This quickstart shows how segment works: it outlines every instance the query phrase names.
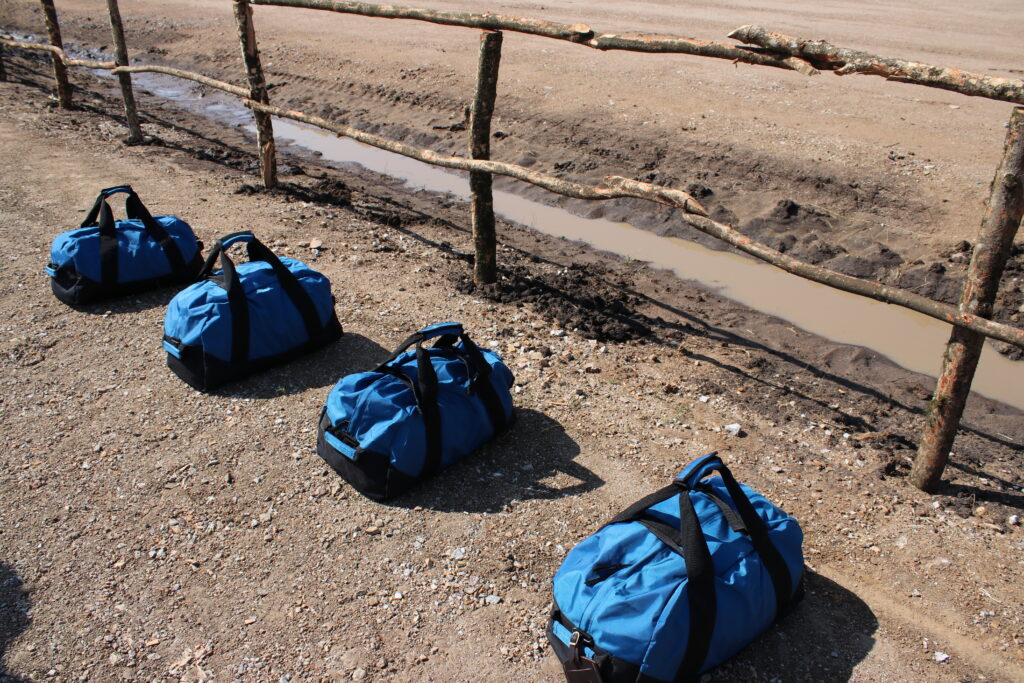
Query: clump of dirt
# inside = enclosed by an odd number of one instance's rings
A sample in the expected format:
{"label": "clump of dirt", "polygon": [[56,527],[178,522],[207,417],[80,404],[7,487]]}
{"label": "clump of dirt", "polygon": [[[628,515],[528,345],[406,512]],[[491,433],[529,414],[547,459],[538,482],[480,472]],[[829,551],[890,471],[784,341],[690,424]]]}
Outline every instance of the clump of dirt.
{"label": "clump of dirt", "polygon": [[297,201],[308,202],[339,207],[347,207],[352,205],[351,199],[352,195],[350,188],[340,179],[325,176],[310,187],[295,183],[285,182],[281,183],[276,187],[269,189],[254,184],[244,183],[234,190],[234,194],[249,196],[259,194],[270,194],[280,196],[289,201]]}
{"label": "clump of dirt", "polygon": [[575,331],[589,339],[617,342],[647,338],[652,334],[651,319],[635,311],[643,303],[640,298],[610,286],[597,266],[574,264],[551,273],[533,272],[519,265],[502,272],[499,285],[477,286],[470,276],[463,274],[457,277],[457,287],[460,292],[481,296],[496,302],[530,306],[541,315],[564,329]]}

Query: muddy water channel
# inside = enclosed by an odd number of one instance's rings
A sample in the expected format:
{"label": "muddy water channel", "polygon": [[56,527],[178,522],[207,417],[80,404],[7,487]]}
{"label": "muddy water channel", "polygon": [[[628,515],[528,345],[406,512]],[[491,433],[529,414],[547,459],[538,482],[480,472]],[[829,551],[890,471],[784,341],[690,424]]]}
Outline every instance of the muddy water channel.
{"label": "muddy water channel", "polygon": [[[744,305],[785,320],[815,334],[837,342],[870,348],[908,369],[936,377],[950,326],[914,312],[850,294],[794,276],[767,264],[739,254],[713,250],[685,240],[658,236],[625,223],[579,217],[564,209],[542,204],[509,192],[494,191],[495,212],[503,217],[550,235],[586,242],[594,247],[673,271],[678,277],[693,280]],[[355,164],[404,181],[407,187],[451,194],[460,198],[469,198],[468,175],[441,169],[285,119],[274,119],[275,137],[321,154],[324,161]],[[253,130],[251,114],[231,99],[218,96],[199,97],[190,86],[170,77],[148,76],[137,80],[142,87],[177,104],[235,125],[244,125]],[[986,346],[973,387],[976,392],[1024,410],[1024,362],[1012,362]]]}

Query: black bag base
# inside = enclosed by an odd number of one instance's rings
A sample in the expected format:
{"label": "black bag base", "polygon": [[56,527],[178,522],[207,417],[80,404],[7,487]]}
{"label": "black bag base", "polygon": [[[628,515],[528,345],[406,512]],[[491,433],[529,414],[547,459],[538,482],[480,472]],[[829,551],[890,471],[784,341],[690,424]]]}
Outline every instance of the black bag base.
{"label": "black bag base", "polygon": [[326,440],[325,431],[331,426],[326,411],[322,411],[317,438],[317,454],[342,478],[362,494],[375,501],[380,502],[398,496],[413,487],[420,480],[403,473],[392,466],[388,457],[374,452],[358,449],[354,460],[337,450]]}
{"label": "black bag base", "polygon": [[304,355],[340,338],[343,332],[342,327],[334,312],[319,335],[296,347],[280,354],[236,364],[217,358],[204,352],[197,346],[186,346],[181,348],[181,359],[169,353],[167,357],[168,367],[179,377],[189,385],[201,391],[210,391],[228,383],[288,362]]}
{"label": "black bag base", "polygon": [[167,286],[194,282],[203,262],[200,245],[195,256],[187,265],[186,270],[182,273],[174,273],[159,277],[123,283],[106,284],[95,281],[83,275],[67,264],[56,270],[55,275],[50,278],[52,292],[57,299],[70,306],[78,308],[99,301],[143,292]]}
{"label": "black bag base", "polygon": [[[394,498],[406,492],[421,482],[422,478],[410,476],[393,467],[388,456],[358,448],[355,459],[350,458],[336,449],[326,440],[325,431],[332,425],[324,409],[319,423],[317,442],[317,453],[335,472],[360,493],[373,500],[379,502]],[[514,410],[505,430],[515,422],[516,414]]]}
{"label": "black bag base", "polygon": [[[637,665],[605,652],[588,637],[586,645],[595,651],[595,655],[591,660],[582,656],[582,650],[563,643],[554,633],[554,624],[557,622],[571,632],[578,630],[561,612],[556,603],[552,609],[545,632],[549,643],[565,672],[567,683],[665,683],[660,680],[642,673]],[[790,614],[806,595],[805,583],[806,573],[801,578],[786,610],[775,618],[766,633]]]}

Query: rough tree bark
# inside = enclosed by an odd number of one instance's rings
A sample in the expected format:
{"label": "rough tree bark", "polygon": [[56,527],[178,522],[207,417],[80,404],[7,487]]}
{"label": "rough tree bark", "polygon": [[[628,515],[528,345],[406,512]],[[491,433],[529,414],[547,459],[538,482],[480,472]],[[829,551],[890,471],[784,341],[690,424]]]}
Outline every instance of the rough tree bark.
{"label": "rough tree bark", "polygon": [[758,47],[738,46],[674,36],[644,35],[625,35],[598,33],[586,24],[566,24],[512,15],[435,10],[393,5],[380,5],[348,0],[251,0],[254,4],[283,6],[322,10],[373,17],[419,20],[436,24],[518,32],[562,40],[601,50],[690,54],[797,71],[809,75],[817,75],[818,69],[833,70],[838,74],[861,73],[880,76],[890,79],[956,91],[965,94],[1024,104],[1024,81],[993,77],[887,57],[833,46],[824,41],[811,41],[770,32],[758,26],[744,26],[732,32],[730,37]]}
{"label": "rough tree bark", "polygon": [[0,82],[7,82],[7,77],[5,64],[4,57],[4,50],[3,43],[0,43]]}
{"label": "rough tree bark", "polygon": [[[131,144],[138,144],[143,142],[144,138],[139,121],[130,73],[122,72],[117,74],[123,98],[126,120],[129,131],[129,136],[125,142]],[[116,51],[116,63],[120,66],[129,66],[129,61],[123,26],[117,0],[107,0],[107,4],[114,43]]]}
{"label": "rough tree bark", "polygon": [[[58,104],[61,108],[70,109],[72,105],[72,87],[68,79],[67,68],[62,58],[58,54],[54,53],[51,58],[56,86]],[[53,47],[63,50],[62,39],[56,10],[52,0],[40,0],[50,42]]]}
{"label": "rough tree bark", "polygon": [[[1012,112],[1002,160],[992,181],[990,198],[964,282],[958,308],[962,313],[980,318],[991,317],[1001,277],[1024,212],[1024,109],[1018,108]],[[975,331],[954,327],[942,363],[942,369],[926,416],[925,427],[910,476],[912,484],[927,492],[934,492],[938,487],[951,450],[985,340],[984,336]]]}
{"label": "rough tree bark", "polygon": [[[476,90],[470,116],[470,155],[472,159],[489,160],[491,122],[494,109],[502,40],[502,33],[488,31],[481,34]],[[496,249],[497,245],[492,189],[492,177],[489,173],[471,170],[470,175],[472,229],[475,247],[474,280],[477,284],[491,284],[497,281]]]}
{"label": "rough tree bark", "polygon": [[566,24],[512,15],[434,10],[392,5],[380,5],[342,0],[251,0],[254,4],[283,6],[322,10],[373,17],[416,20],[444,25],[516,32],[563,40],[599,50],[625,50],[629,51],[692,54],[773,67],[798,70],[808,73],[813,70],[798,59],[782,58],[723,43],[668,36],[622,36],[614,34],[599,34],[584,23]]}
{"label": "rough tree bark", "polygon": [[[233,0],[234,12],[236,17],[240,42],[248,80],[250,87],[249,97],[253,100],[265,104],[269,104],[268,92],[258,50],[249,0]],[[269,189],[277,186],[276,151],[271,116],[255,110],[255,116],[261,175],[264,187]]]}
{"label": "rough tree bark", "polygon": [[110,68],[114,74],[127,73],[142,73],[146,72],[161,73],[196,82],[209,87],[223,91],[244,99],[249,99],[250,91],[245,88],[211,78],[195,73],[169,67],[149,65],[137,65],[128,67],[117,67],[109,66],[96,68]]}
{"label": "rough tree bark", "polygon": [[730,32],[729,37],[780,54],[805,60],[817,69],[834,71],[839,76],[857,73],[880,76],[889,80],[911,83],[953,91],[970,96],[977,96],[1024,104],[1024,81],[976,74],[961,70],[876,55],[861,51],[838,47],[822,40],[809,40],[773,32],[759,26],[747,25]]}

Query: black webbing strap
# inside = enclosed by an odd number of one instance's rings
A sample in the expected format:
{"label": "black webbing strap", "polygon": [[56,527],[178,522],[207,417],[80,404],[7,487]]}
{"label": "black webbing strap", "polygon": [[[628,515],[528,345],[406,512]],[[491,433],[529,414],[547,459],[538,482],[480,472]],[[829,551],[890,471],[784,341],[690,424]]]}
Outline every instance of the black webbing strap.
{"label": "black webbing strap", "polygon": [[100,200],[98,229],[99,237],[100,282],[104,284],[115,284],[118,279],[118,254],[119,250],[116,225],[110,208],[101,194]]}
{"label": "black webbing strap", "polygon": [[116,282],[118,277],[118,244],[116,223],[109,205],[105,200],[111,195],[122,192],[128,193],[125,204],[127,218],[141,221],[149,237],[160,246],[168,261],[172,274],[183,274],[187,267],[181,251],[171,235],[153,217],[130,186],[120,186],[102,190],[80,227],[98,226],[101,282],[111,284]]}
{"label": "black webbing strap", "polygon": [[700,484],[693,489],[704,494],[718,507],[731,530],[740,533],[748,533],[745,525],[736,510],[732,508],[729,504],[715,493],[710,487],[705,484]]}
{"label": "black webbing strap", "polygon": [[233,364],[246,362],[249,356],[251,337],[251,329],[248,303],[241,280],[237,276],[230,280],[226,289],[227,299],[231,316],[232,335],[230,360]]}
{"label": "black webbing strap", "polygon": [[688,580],[687,593],[690,608],[688,637],[686,650],[676,674],[676,680],[690,680],[696,678],[708,653],[717,618],[717,605],[714,581],[714,569],[713,562],[689,493],[685,490],[680,493],[680,533]]}
{"label": "black webbing strap", "polygon": [[259,260],[267,262],[271,267],[282,289],[300,314],[309,340],[313,339],[322,332],[323,327],[312,298],[296,277],[269,248],[263,245],[249,230],[225,236],[215,243],[200,272],[200,277],[211,274],[219,255],[222,272],[220,276],[213,279],[226,291],[232,318],[232,341],[231,362],[235,363],[248,361],[251,338],[249,309],[243,286],[233,262],[227,254],[226,243],[228,247],[237,241],[246,241],[250,262]]}
{"label": "black webbing strap", "polygon": [[420,395],[418,399],[419,408],[424,421],[425,433],[425,452],[423,469],[420,473],[424,476],[429,476],[435,473],[440,467],[442,451],[441,419],[438,401],[438,379],[427,350],[418,342],[416,348],[417,372],[417,381]]}
{"label": "black webbing strap", "polygon": [[[690,496],[690,490],[678,481],[640,499],[614,518],[608,524],[635,521],[639,523],[684,559],[688,582],[687,594],[690,608],[687,647],[677,672],[676,680],[689,680],[695,677],[706,657],[715,625],[717,608],[714,583],[714,569],[711,556]],[[647,513],[648,508],[673,497],[679,496],[679,529]]]}
{"label": "black webbing strap", "polygon": [[[441,464],[443,444],[440,409],[438,401],[438,378],[431,359],[431,350],[423,346],[424,341],[437,336],[433,348],[439,349],[433,353],[447,353],[455,355],[466,365],[470,392],[479,395],[487,413],[495,434],[508,427],[504,408],[490,379],[491,367],[480,350],[458,324],[452,323],[418,331],[407,338],[374,370],[399,378],[413,388],[418,408],[424,420],[425,438],[425,450],[424,463],[421,474],[427,476],[437,471]],[[406,374],[389,365],[414,345],[417,364],[417,379],[413,383]],[[459,333],[439,333],[440,329],[454,330]],[[454,346],[459,339],[463,342],[461,348]]]}
{"label": "black webbing strap", "polygon": [[680,493],[683,489],[679,484],[673,483],[657,491],[650,494],[639,500],[623,511],[605,525],[606,526],[622,522],[636,521],[647,509]]}
{"label": "black webbing strap", "polygon": [[[477,345],[464,333],[459,337],[462,342],[462,351],[468,359],[468,365],[476,370],[475,375],[470,373],[470,391],[478,394],[491,422],[494,434],[498,434],[508,427],[505,410],[491,380],[492,368]],[[436,345],[440,345],[446,338],[442,338]]]}
{"label": "black webbing strap", "polygon": [[396,378],[408,387],[412,392],[418,409],[424,421],[425,439],[424,463],[420,474],[426,476],[434,472],[440,466],[441,452],[441,429],[439,412],[437,408],[436,389],[433,399],[429,400],[424,396],[421,385],[418,381],[414,382],[405,372],[392,366],[384,365],[374,371]]}
{"label": "black webbing strap", "polygon": [[760,557],[772,580],[776,601],[777,616],[785,613],[792,597],[794,588],[789,570],[784,559],[770,539],[767,525],[757,512],[728,468],[722,465],[718,470],[729,494],[750,536],[753,547]]}

